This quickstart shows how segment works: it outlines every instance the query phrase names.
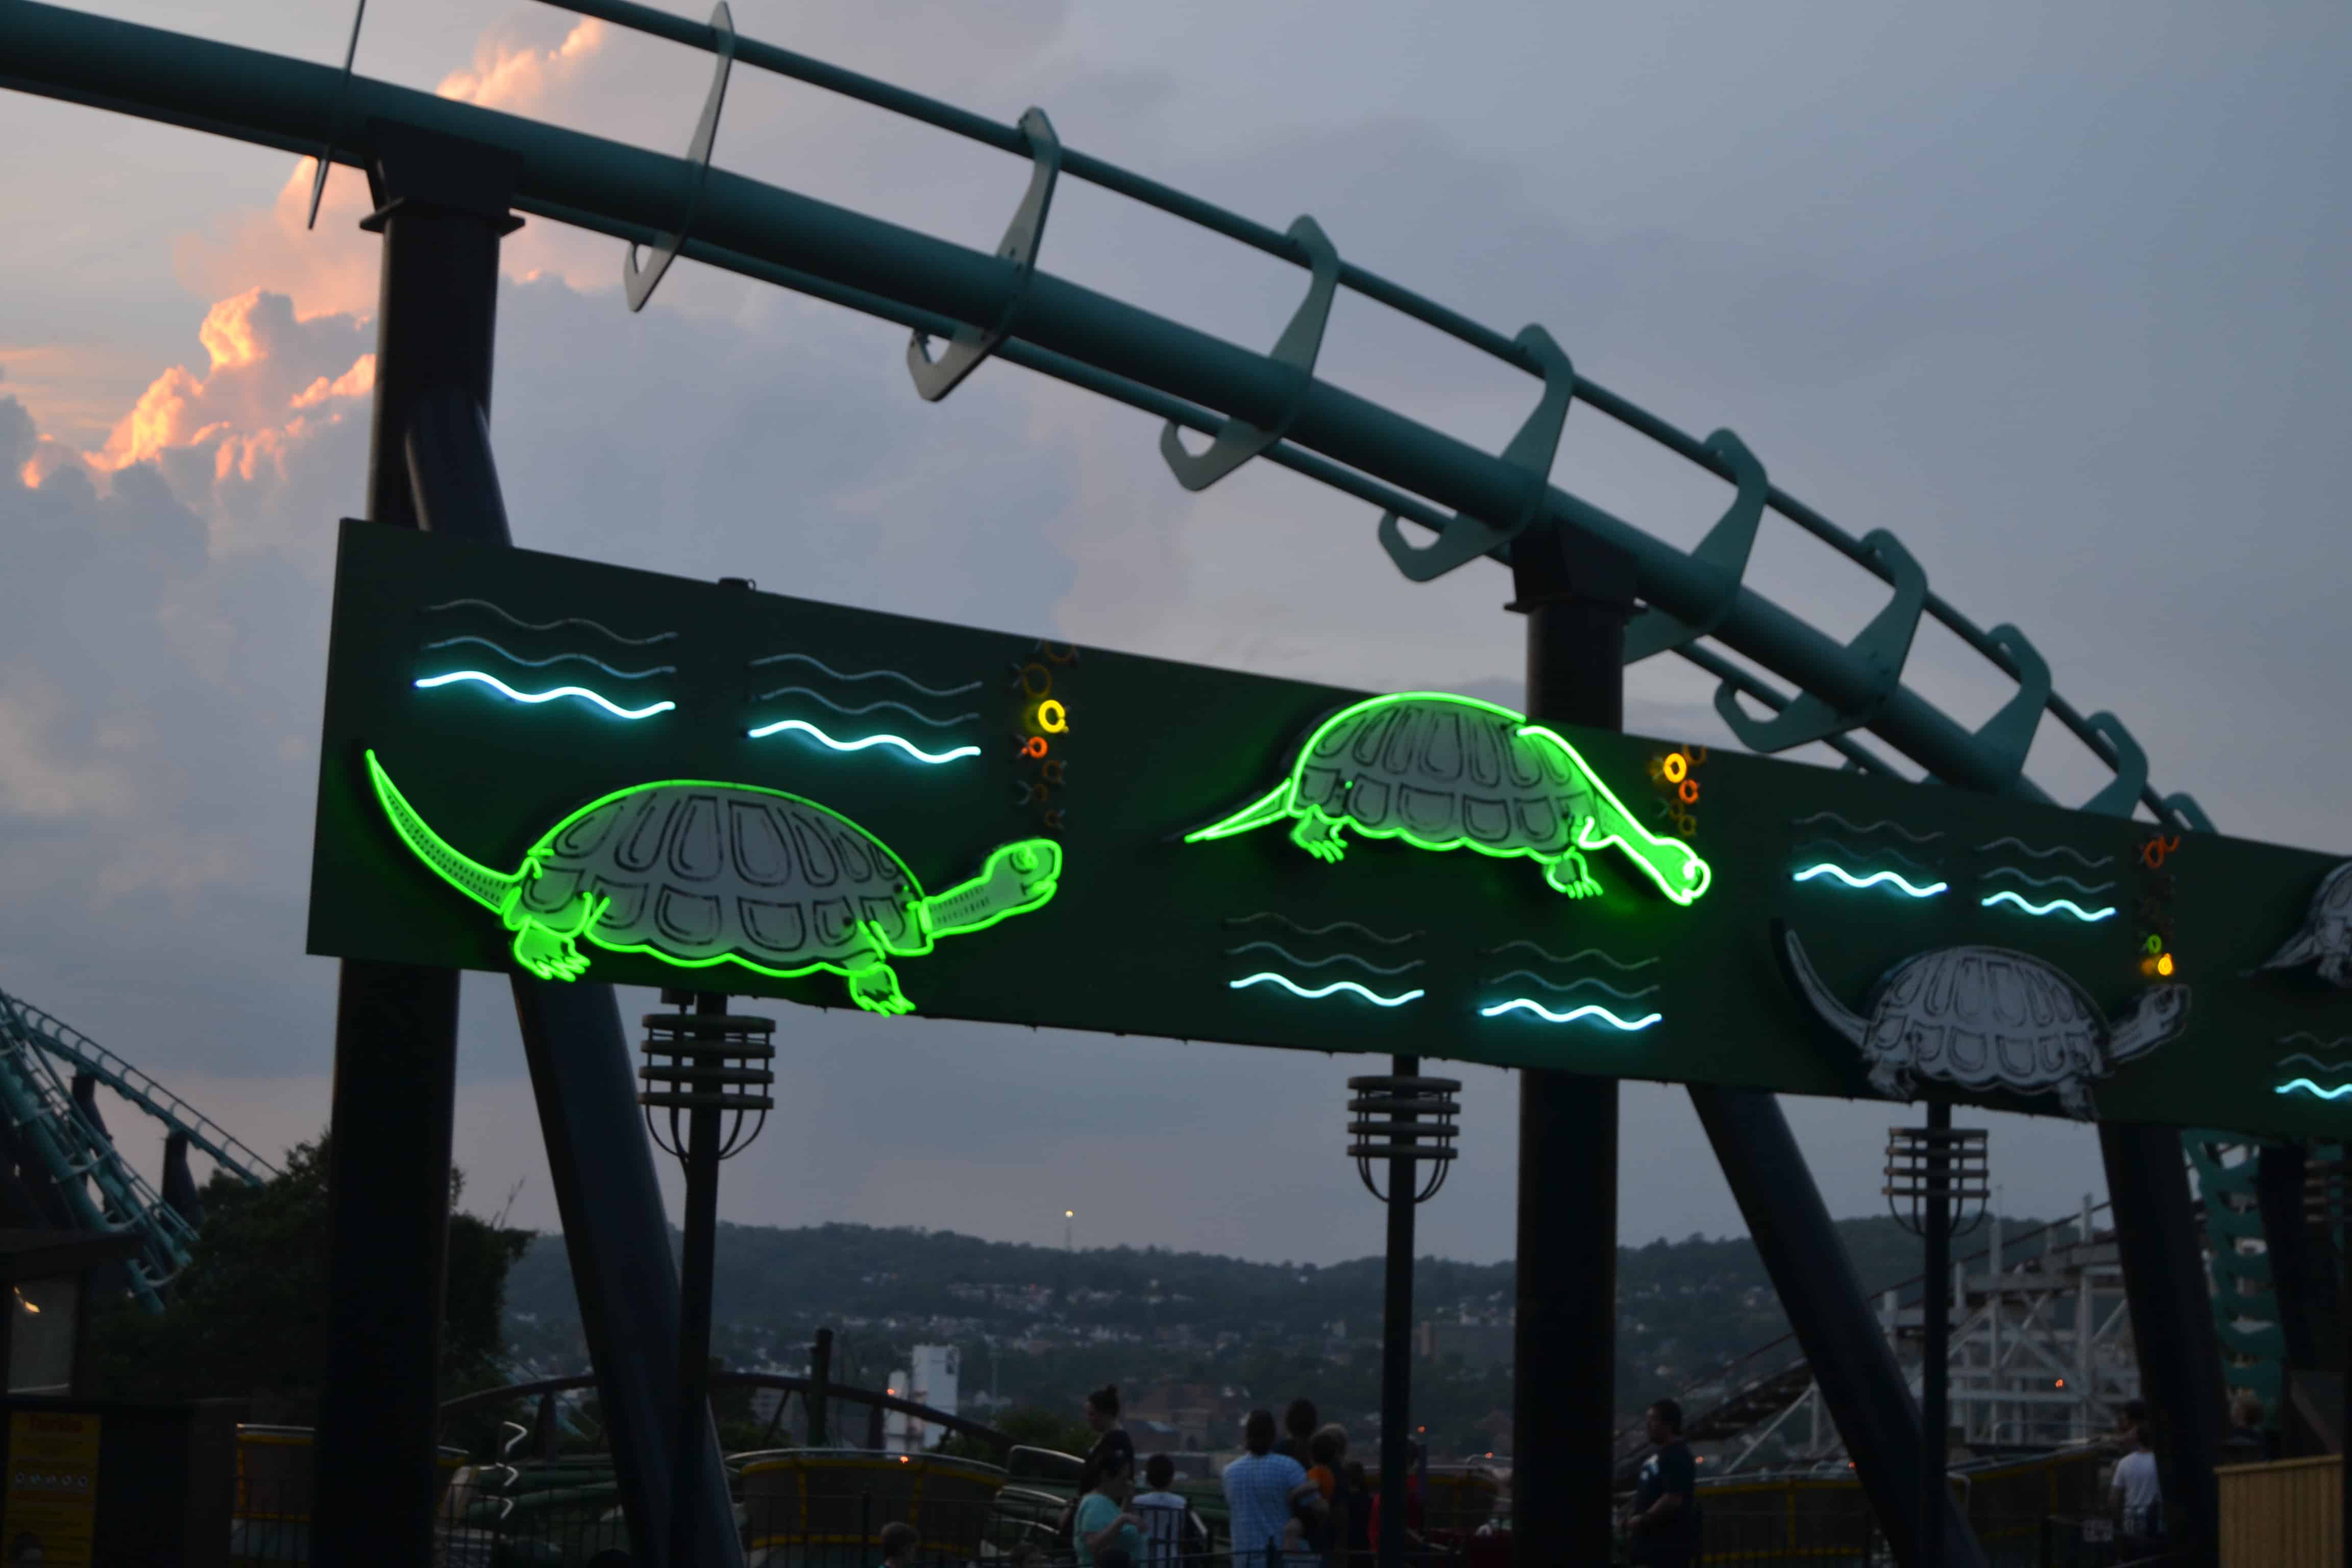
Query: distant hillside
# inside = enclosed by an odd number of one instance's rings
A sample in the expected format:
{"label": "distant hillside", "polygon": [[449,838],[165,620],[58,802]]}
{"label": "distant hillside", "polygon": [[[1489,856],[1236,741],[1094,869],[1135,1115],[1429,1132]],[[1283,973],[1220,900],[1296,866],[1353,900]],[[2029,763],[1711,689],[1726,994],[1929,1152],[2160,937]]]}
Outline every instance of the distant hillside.
{"label": "distant hillside", "polygon": [[[1311,1387],[1332,1411],[1376,1405],[1381,1261],[1370,1258],[1322,1268],[1129,1247],[1076,1250],[992,1242],[952,1233],[836,1225],[794,1229],[721,1225],[717,1240],[714,1350],[734,1365],[778,1364],[797,1372],[816,1327],[835,1329],[842,1381],[878,1386],[917,1342],[961,1345],[966,1407],[994,1383],[1002,1402],[1071,1409],[1086,1388],[1111,1379],[1131,1389],[1183,1381],[1244,1388],[1266,1400]],[[1627,1408],[1685,1387],[1787,1329],[1751,1241],[1696,1237],[1619,1249],[1619,1394]],[[507,1301],[516,1352],[545,1372],[586,1368],[561,1237],[542,1235],[511,1273]],[[1514,1268],[1423,1258],[1416,1268],[1416,1320],[1500,1326],[1508,1321]],[[1475,1355],[1423,1373],[1420,1403],[1433,1434],[1509,1407],[1507,1372]],[[1865,1289],[1874,1294],[1920,1271],[1919,1244],[1890,1218],[1840,1221],[1837,1230]],[[1983,1245],[1979,1235],[1955,1247],[1963,1258]],[[2039,1222],[2009,1220],[2011,1238]],[[2038,1240],[2016,1246],[2012,1257],[2041,1249]]]}

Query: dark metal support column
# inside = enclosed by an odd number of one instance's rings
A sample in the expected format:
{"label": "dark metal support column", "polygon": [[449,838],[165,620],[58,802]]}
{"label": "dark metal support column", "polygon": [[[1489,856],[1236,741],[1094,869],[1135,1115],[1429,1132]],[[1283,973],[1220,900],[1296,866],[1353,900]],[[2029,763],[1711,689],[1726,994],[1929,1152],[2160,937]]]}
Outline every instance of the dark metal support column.
{"label": "dark metal support column", "polygon": [[[329,1276],[330,1342],[317,1422],[313,1547],[319,1561],[350,1564],[412,1564],[430,1561],[436,1497],[436,1388],[444,1291],[457,1047],[457,973],[447,970],[347,961],[341,968],[329,1167],[331,1235]],[[425,522],[411,485],[409,437],[420,405],[441,395],[488,406],[499,240],[520,222],[507,212],[516,160],[394,127],[376,126],[379,159],[370,174],[378,210],[362,226],[384,234],[367,515],[377,523],[417,529]]]}
{"label": "dark metal support column", "polygon": [[[1615,1080],[1528,1068],[1520,1072],[1513,1445],[1514,1473],[1541,1482],[1514,1489],[1514,1561],[1526,1568],[1539,1564],[1610,1562],[1612,1532],[1619,1089]],[[1622,730],[1623,631],[1634,598],[1631,560],[1592,541],[1549,531],[1523,535],[1514,545],[1515,608],[1527,615],[1528,711],[1530,719]]]}
{"label": "dark metal support column", "polygon": [[2142,1380],[2156,1422],[2156,1446],[2168,1531],[2174,1540],[2200,1542],[2210,1552],[2219,1519],[2213,1468],[2220,1458],[2225,1425],[2221,1353],[2180,1135],[2177,1129],[2102,1122],[2100,1141]]}
{"label": "dark metal support column", "polygon": [[[513,977],[511,984],[571,1268],[636,1563],[661,1563],[670,1517],[678,1281],[660,1190],[637,1108],[635,1064],[610,985]],[[372,127],[379,159],[371,174],[380,211],[366,223],[385,235],[369,496],[372,520],[503,544],[511,542],[488,436],[499,239],[518,223],[506,209],[514,167],[506,155],[398,126]],[[334,1157],[337,1233],[362,1238],[352,1289],[370,1301],[415,1300],[404,1323],[437,1335],[454,1085],[455,974],[346,963],[341,1020],[375,1018],[381,995],[447,988],[445,1033],[425,1041],[405,1031],[411,1071],[339,1025]],[[320,1541],[354,1519],[366,1537],[343,1562],[423,1561],[425,1548],[377,1550],[390,1509],[366,1478],[387,1474],[375,1443],[402,1414],[373,1389],[343,1386],[331,1373],[320,1420]],[[426,1166],[433,1169],[432,1280],[367,1254],[380,1217],[344,1208],[344,1199],[423,1213]],[[352,1470],[361,1489],[347,1500],[338,1489],[343,1464],[326,1406],[348,1399],[361,1424]],[[709,1521],[732,1518],[716,1455],[706,1467],[701,1511]],[[410,1166],[400,1185],[371,1179],[386,1166],[369,1140],[391,1143]],[[434,1490],[430,1415],[419,1426],[426,1531]],[[348,1336],[356,1361],[386,1342],[370,1327]],[[430,1404],[434,1357],[404,1386]]]}
{"label": "dark metal support column", "polygon": [[[674,1473],[681,1495],[692,1495],[709,1470],[705,1462],[712,1422],[708,1402],[716,1215],[720,1155],[720,1108],[715,1100],[689,1110],[689,1144],[683,1163],[686,1179],[677,1357],[678,1398]],[[682,1568],[704,1561],[704,1542],[717,1540],[698,1509],[679,1508],[672,1514],[670,1563]],[[724,994],[705,994],[697,998],[697,1012],[707,1016],[725,1014],[729,999]]]}
{"label": "dark metal support column", "polygon": [[[1689,1094],[1874,1513],[1899,1563],[1918,1563],[1918,1478],[1922,1458],[1920,1415],[1775,1096],[1696,1086]],[[1948,1512],[1942,1542],[1948,1568],[1981,1568],[1984,1557],[1964,1518]]]}
{"label": "dark metal support column", "polygon": [[[1413,1160],[1399,1158],[1389,1161],[1384,1286],[1383,1343],[1381,1383],[1380,1515],[1382,1524],[1377,1568],[1401,1568],[1406,1555],[1406,1487],[1412,1428],[1410,1391],[1415,1217],[1421,1177]],[[1391,1073],[1402,1079],[1418,1077],[1421,1064],[1417,1057],[1392,1057]]]}
{"label": "dark metal support column", "polygon": [[2320,1309],[2321,1289],[2305,1212],[2306,1154],[2303,1144],[2294,1142],[2260,1149],[2255,1191],[2287,1369],[2312,1369],[2323,1364],[2319,1344],[2336,1342],[2333,1311]]}
{"label": "dark metal support column", "polygon": [[810,1386],[806,1395],[807,1445],[814,1449],[829,1446],[828,1407],[830,1393],[833,1331],[830,1328],[820,1328],[816,1331],[810,1356]]}

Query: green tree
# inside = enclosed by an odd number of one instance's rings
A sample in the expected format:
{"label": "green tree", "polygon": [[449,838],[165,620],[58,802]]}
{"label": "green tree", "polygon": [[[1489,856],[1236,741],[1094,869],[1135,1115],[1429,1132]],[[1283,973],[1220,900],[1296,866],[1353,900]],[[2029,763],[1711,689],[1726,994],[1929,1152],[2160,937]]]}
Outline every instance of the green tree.
{"label": "green tree", "polygon": [[[203,1192],[205,1216],[187,1267],[173,1283],[165,1310],[156,1315],[127,1303],[102,1314],[92,1326],[92,1378],[100,1395],[152,1400],[217,1397],[247,1398],[256,1421],[308,1424],[312,1420],[326,1357],[329,1237],[326,1138],[291,1149],[278,1177],[257,1188],[217,1172]],[[453,1171],[440,1390],[443,1398],[500,1384],[505,1352],[503,1314],[507,1273],[529,1245],[531,1235],[457,1209],[463,1176]]]}

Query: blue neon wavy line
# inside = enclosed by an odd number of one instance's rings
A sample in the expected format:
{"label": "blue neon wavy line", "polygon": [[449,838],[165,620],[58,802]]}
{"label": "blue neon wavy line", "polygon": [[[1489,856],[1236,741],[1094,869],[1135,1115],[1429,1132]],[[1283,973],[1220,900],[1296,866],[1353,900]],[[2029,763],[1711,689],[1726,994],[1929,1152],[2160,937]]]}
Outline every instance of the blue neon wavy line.
{"label": "blue neon wavy line", "polygon": [[1360,932],[1368,939],[1385,945],[1400,945],[1412,942],[1425,933],[1416,930],[1401,936],[1386,936],[1355,921],[1340,921],[1317,927],[1307,926],[1285,915],[1269,911],[1255,911],[1248,915],[1227,918],[1223,923],[1229,925],[1244,925],[1262,921],[1273,921],[1307,936],[1320,936],[1338,931],[1349,930]]}
{"label": "blue neon wavy line", "polygon": [[1826,873],[1834,877],[1850,888],[1863,889],[1882,882],[1891,882],[1913,899],[1930,898],[1948,890],[1948,883],[1938,881],[1927,888],[1916,888],[1895,872],[1880,871],[1860,879],[1834,865],[1822,862],[1794,874],[1791,880],[1803,883]]}
{"label": "blue neon wavy line", "polygon": [[1237,990],[1264,982],[1272,982],[1306,999],[1318,999],[1339,991],[1351,992],[1378,1006],[1395,1007],[1421,998],[1426,994],[1423,990],[1414,989],[1395,997],[1384,997],[1352,981],[1336,981],[1318,989],[1307,990],[1281,975],[1267,972],[1229,983],[1229,989]]}
{"label": "blue neon wavy line", "polygon": [[950,689],[930,688],[898,670],[883,668],[856,672],[843,672],[805,653],[788,652],[750,660],[750,668],[760,668],[773,664],[791,662],[805,663],[842,681],[856,681],[877,679],[890,679],[898,680],[917,691],[933,697],[951,697],[980,689],[982,683],[977,680]]}
{"label": "blue neon wavy line", "polygon": [[1887,859],[1901,863],[1923,873],[1933,875],[1929,868],[1901,851],[1890,847],[1874,847],[1860,848],[1824,837],[1816,837],[1799,847],[1792,854],[1792,858],[1801,858],[1809,853],[1825,850],[1832,851],[1856,861]]}
{"label": "blue neon wavy line", "polygon": [[1494,956],[1519,948],[1525,948],[1549,962],[1564,965],[1579,962],[1587,957],[1596,957],[1622,972],[1633,973],[1656,963],[1659,960],[1654,956],[1628,964],[1596,948],[1588,948],[1565,957],[1554,954],[1528,939],[1515,939],[1495,948],[1484,951],[1481,956]]}
{"label": "blue neon wavy line", "polygon": [[676,673],[677,667],[666,665],[641,670],[629,671],[618,669],[589,655],[573,652],[561,653],[543,659],[527,659],[488,638],[471,635],[464,635],[421,644],[421,652],[465,644],[472,644],[488,647],[519,666],[536,668],[568,660],[587,662],[617,679],[627,680],[642,679],[656,675]]}
{"label": "blue neon wavy line", "polygon": [[981,716],[975,712],[967,712],[950,719],[934,718],[900,702],[886,700],[860,708],[844,707],[809,688],[799,686],[787,686],[758,694],[752,700],[762,702],[785,694],[804,695],[844,716],[856,717],[886,709],[895,710],[928,725],[943,728],[978,720]]}
{"label": "blue neon wavy line", "polygon": [[787,730],[804,731],[822,744],[835,751],[854,752],[877,745],[897,746],[923,763],[935,765],[980,753],[980,747],[970,745],[953,748],[941,754],[927,753],[903,738],[889,734],[874,735],[851,742],[838,741],[806,721],[784,720],[747,731],[749,738],[757,740]]}
{"label": "blue neon wavy line", "polygon": [[1631,1022],[1620,1018],[1607,1008],[1596,1004],[1586,1004],[1566,1014],[1555,1014],[1538,1003],[1528,998],[1515,998],[1507,1002],[1479,1009],[1482,1016],[1492,1018],[1515,1010],[1532,1011],[1549,1022],[1558,1025],[1564,1025],[1591,1015],[1597,1015],[1621,1031],[1633,1032],[1646,1029],[1661,1020],[1662,1015],[1654,1013]]}
{"label": "blue neon wavy line", "polygon": [[2275,1043],[2284,1046],[2292,1046],[2301,1042],[2306,1042],[2315,1048],[2332,1049],[2340,1047],[2352,1046],[2352,1035],[2343,1036],[2328,1042],[2322,1042],[2315,1034],[2309,1031],[2295,1031],[2279,1038]]}
{"label": "blue neon wavy line", "polygon": [[568,617],[544,623],[532,623],[525,621],[490,601],[478,598],[462,598],[425,606],[425,613],[434,613],[466,606],[477,606],[487,609],[518,628],[533,631],[545,631],[572,626],[588,627],[618,643],[629,646],[647,646],[677,638],[677,631],[665,631],[643,637],[630,637],[618,633],[594,620],[579,617]]}
{"label": "blue neon wavy line", "polygon": [[460,681],[480,682],[495,689],[512,700],[535,704],[564,697],[582,698],[625,720],[638,720],[675,709],[676,703],[667,700],[638,710],[623,709],[599,694],[585,688],[567,686],[539,693],[522,693],[487,673],[467,670],[417,679],[413,683],[416,689],[428,689]]}
{"label": "blue neon wavy line", "polygon": [[2296,1053],[2282,1058],[2274,1065],[2283,1068],[2299,1063],[2307,1063],[2313,1069],[2339,1073],[2352,1071],[2352,1060],[2331,1063],[2322,1061],[2308,1053]]}
{"label": "blue neon wavy line", "polygon": [[2095,923],[2112,916],[2117,911],[2112,907],[2088,911],[2066,899],[2057,899],[2045,905],[2036,906],[2012,891],[2002,889],[1980,900],[1980,906],[1989,908],[1997,902],[2009,901],[2030,914],[2043,917],[2062,908],[2072,913],[2075,918],[2087,923]]}
{"label": "blue neon wavy line", "polygon": [[1499,985],[1515,979],[1524,978],[1549,990],[1564,993],[1580,986],[1592,986],[1627,1002],[1636,1001],[1655,992],[1661,987],[1654,984],[1632,993],[1622,990],[1597,977],[1582,976],[1566,983],[1555,982],[1523,968],[1490,979],[1485,984]]}
{"label": "blue neon wavy line", "polygon": [[1985,880],[2006,874],[2013,876],[2030,886],[2042,887],[2063,884],[2074,888],[2087,897],[2109,890],[2116,885],[2112,881],[2093,885],[2086,884],[2078,879],[2062,874],[2047,878],[2036,878],[2015,867],[2000,867],[1984,874]]}
{"label": "blue neon wavy line", "polygon": [[1979,853],[2012,846],[2030,858],[2040,859],[2063,856],[2070,858],[2088,868],[2096,868],[2110,864],[2113,858],[2109,856],[2092,860],[2070,847],[2063,846],[2038,849],[2013,837],[2005,837],[1976,847]]}
{"label": "blue neon wavy line", "polygon": [[2352,1082],[2324,1089],[2308,1078],[2299,1078],[2273,1088],[2273,1093],[2284,1095],[2301,1089],[2324,1100],[2334,1100],[2352,1093]]}
{"label": "blue neon wavy line", "polygon": [[1259,941],[1224,951],[1226,956],[1235,956],[1254,951],[1264,950],[1276,953],[1297,965],[1312,969],[1341,963],[1351,963],[1372,973],[1382,975],[1397,975],[1423,965],[1424,961],[1414,958],[1399,966],[1386,967],[1374,964],[1359,955],[1345,952],[1320,959],[1303,959],[1274,942]]}
{"label": "blue neon wavy line", "polygon": [[1832,812],[1823,811],[1793,822],[1791,826],[1801,826],[1825,820],[1836,823],[1853,832],[1864,835],[1881,829],[1892,831],[1910,842],[1923,844],[1932,842],[1945,836],[1940,832],[1918,834],[1889,820],[1880,820],[1866,826],[1858,826]]}

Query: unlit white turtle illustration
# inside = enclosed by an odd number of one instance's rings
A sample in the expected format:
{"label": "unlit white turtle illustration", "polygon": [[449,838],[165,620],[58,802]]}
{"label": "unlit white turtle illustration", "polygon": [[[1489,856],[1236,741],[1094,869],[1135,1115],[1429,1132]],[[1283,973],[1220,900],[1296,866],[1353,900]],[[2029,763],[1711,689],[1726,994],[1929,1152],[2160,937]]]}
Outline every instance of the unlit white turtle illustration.
{"label": "unlit white turtle illustration", "polygon": [[1891,1099],[1910,1099],[1915,1074],[1975,1090],[2003,1089],[2025,1095],[2056,1091],[2066,1112],[2085,1121],[2095,1113],[2090,1086],[2125,1063],[2148,1054],[2180,1033],[2189,1014],[2190,992],[2183,983],[2147,986],[2113,1026],[2082,986],[2045,962],[2022,952],[1974,944],[1937,950],[1903,960],[1880,977],[1858,1014],[1849,1009],[1817,974],[1795,932],[1776,920],[1772,940],[1791,984],[1830,1026],[1862,1050],[1874,1089]]}
{"label": "unlit white turtle illustration", "polygon": [[2321,979],[2337,987],[2352,989],[2352,861],[2346,861],[2326,873],[2314,896],[2302,929],[2259,968],[2265,970],[2289,969],[2314,963]]}

